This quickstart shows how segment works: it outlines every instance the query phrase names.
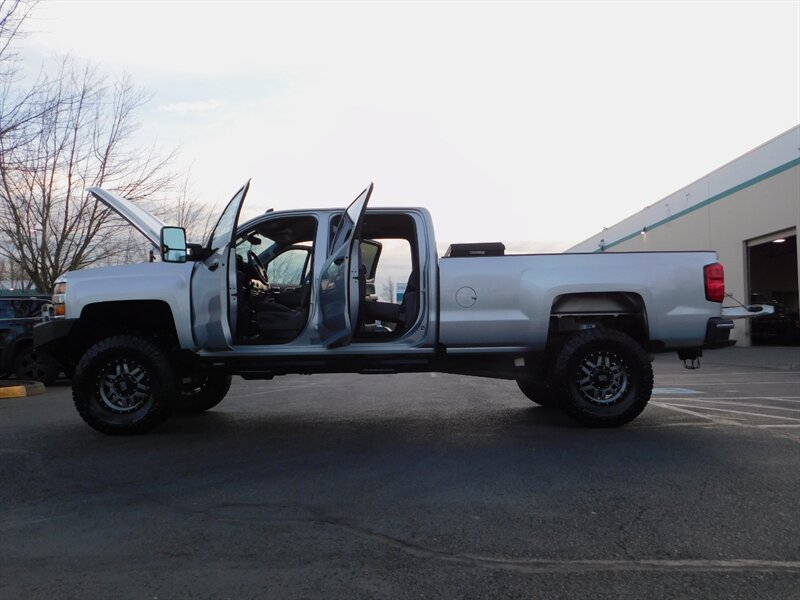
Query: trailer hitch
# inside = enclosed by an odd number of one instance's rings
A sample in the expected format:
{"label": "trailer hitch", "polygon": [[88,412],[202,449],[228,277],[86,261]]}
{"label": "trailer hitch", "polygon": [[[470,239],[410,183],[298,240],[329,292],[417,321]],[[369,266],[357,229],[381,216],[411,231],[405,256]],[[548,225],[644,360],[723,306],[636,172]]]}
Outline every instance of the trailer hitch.
{"label": "trailer hitch", "polygon": [[678,350],[678,358],[683,361],[684,368],[691,370],[699,369],[701,365],[700,358],[702,355],[702,349],[696,348],[691,348],[689,349],[684,349]]}

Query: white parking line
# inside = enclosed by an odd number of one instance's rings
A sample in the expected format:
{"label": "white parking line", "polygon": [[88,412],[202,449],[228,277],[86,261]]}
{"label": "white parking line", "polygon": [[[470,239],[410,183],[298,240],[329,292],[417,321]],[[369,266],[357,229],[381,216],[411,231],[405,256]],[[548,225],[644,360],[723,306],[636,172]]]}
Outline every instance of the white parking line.
{"label": "white parking line", "polygon": [[723,382],[690,382],[691,387],[705,386],[734,385],[732,386],[747,385],[781,384],[800,384],[800,380],[783,381],[729,381],[727,380]]}
{"label": "white parking line", "polygon": [[677,407],[670,404],[659,402],[651,402],[649,404],[677,412],[686,414],[706,420],[719,425],[724,425],[745,426],[743,422],[731,419],[726,419],[717,415],[710,415],[701,413],[684,408]]}
{"label": "white parking line", "polygon": [[[627,426],[630,427],[640,429],[672,428],[695,427],[709,427],[709,423],[705,421],[703,422],[696,422],[650,423],[643,424],[636,422]],[[796,425],[790,425],[794,427]]]}
{"label": "white parking line", "polygon": [[[724,378],[728,379],[732,377],[741,376],[748,376],[757,375],[765,377],[772,376],[785,377],[789,376],[792,377],[796,376],[796,371],[776,371],[768,370],[753,372],[743,372],[739,371],[733,372],[710,372],[705,370],[702,372],[696,372],[690,373],[681,372],[681,376],[691,377],[692,379],[699,378]],[[667,378],[669,377],[674,378],[679,376],[674,373],[664,373],[663,377]]]}
{"label": "white parking line", "polygon": [[688,406],[671,403],[670,406],[684,408],[691,408],[721,412],[734,414],[738,414],[763,418],[767,418],[800,422],[800,418],[786,417],[741,411],[709,407],[699,407],[695,405]]}
{"label": "white parking line", "polygon": [[796,396],[772,396],[768,397],[763,397],[764,399],[778,401],[789,402],[800,403],[800,397]]}
{"label": "white parking line", "polygon": [[276,387],[266,387],[259,391],[246,393],[238,393],[234,392],[233,395],[237,398],[244,398],[269,395],[275,392],[289,391],[322,385],[321,383],[306,383],[300,385]]}
{"label": "white parking line", "polygon": [[[717,396],[713,397],[705,396],[701,396],[703,397],[691,398],[694,401],[719,400],[730,400],[734,399],[743,400],[765,400],[794,403],[800,403],[800,397],[796,396]],[[677,400],[681,401],[690,399],[683,396],[678,396],[674,397],[666,397],[658,398],[658,400]]]}
{"label": "white parking line", "polygon": [[681,402],[685,402],[691,400],[694,406],[696,402],[699,409],[701,403],[726,404],[738,406],[759,408],[773,410],[793,412],[800,412],[800,409],[776,406],[771,406],[763,404],[747,403],[733,401],[737,399],[724,399],[692,398],[675,398],[674,400]]}

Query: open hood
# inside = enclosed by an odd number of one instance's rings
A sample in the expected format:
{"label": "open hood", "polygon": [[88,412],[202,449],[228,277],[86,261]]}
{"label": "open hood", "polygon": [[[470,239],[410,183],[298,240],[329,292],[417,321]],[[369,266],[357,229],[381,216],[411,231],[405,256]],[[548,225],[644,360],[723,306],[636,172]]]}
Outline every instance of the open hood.
{"label": "open hood", "polygon": [[141,208],[132,202],[104,189],[97,187],[90,187],[87,191],[100,201],[126,220],[143,234],[156,248],[160,247],[160,238],[161,230],[166,224],[156,217]]}

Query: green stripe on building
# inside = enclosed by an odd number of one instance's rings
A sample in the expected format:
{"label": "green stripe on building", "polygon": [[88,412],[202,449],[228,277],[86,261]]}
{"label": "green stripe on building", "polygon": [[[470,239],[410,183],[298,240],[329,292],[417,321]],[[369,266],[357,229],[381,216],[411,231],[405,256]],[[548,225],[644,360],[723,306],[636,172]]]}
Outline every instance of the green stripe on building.
{"label": "green stripe on building", "polygon": [[[723,199],[781,173],[794,167],[800,165],[800,158],[797,158],[722,192],[692,206],[667,217],[651,225],[646,225],[646,230],[649,231],[682,217],[694,211],[709,205]],[[604,245],[602,250],[600,249],[594,250],[595,253],[607,250],[636,237],[640,235],[640,231],[636,231],[608,244]]]}

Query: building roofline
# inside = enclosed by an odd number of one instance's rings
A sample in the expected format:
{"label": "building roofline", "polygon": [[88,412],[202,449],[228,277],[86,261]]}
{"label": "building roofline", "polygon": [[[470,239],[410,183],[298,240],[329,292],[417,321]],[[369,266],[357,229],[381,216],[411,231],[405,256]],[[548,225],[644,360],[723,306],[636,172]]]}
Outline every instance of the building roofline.
{"label": "building roofline", "polygon": [[[727,162],[708,173],[655,202],[646,206],[629,216],[572,246],[566,252],[573,252],[576,248],[585,247],[579,251],[602,251],[631,239],[640,233],[643,227],[650,230],[675,220],[685,215],[715,202],[800,164],[800,157],[797,156],[800,151],[800,143],[794,149],[795,158],[778,164],[772,168],[757,174],[697,202],[663,218],[653,215],[654,223],[642,223],[645,213],[654,211],[661,205],[668,205],[668,202],[691,189],[701,185],[716,175],[721,175],[727,169],[761,152],[767,147],[796,133],[800,139],[800,125],[796,125],[734,159]],[[604,237],[607,231],[624,227],[624,231],[613,234],[618,237],[605,244]],[[592,249],[584,248],[591,243],[597,247]],[[784,161],[787,156],[784,149]],[[630,224],[626,229],[625,223]],[[638,221],[638,225],[632,225]]]}

